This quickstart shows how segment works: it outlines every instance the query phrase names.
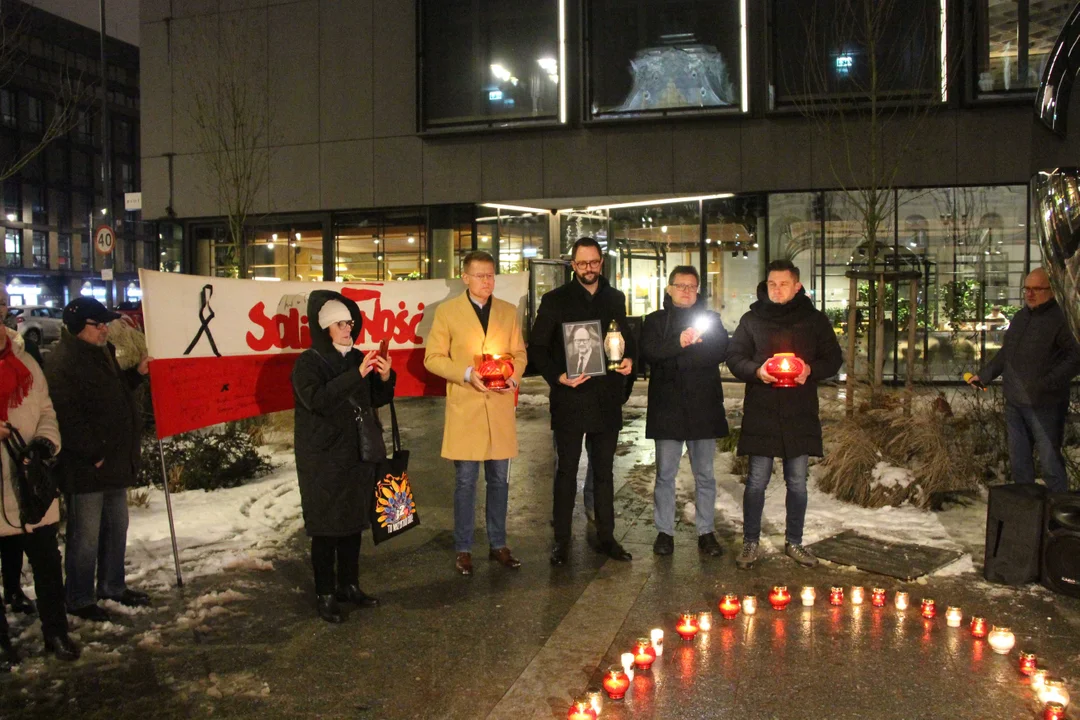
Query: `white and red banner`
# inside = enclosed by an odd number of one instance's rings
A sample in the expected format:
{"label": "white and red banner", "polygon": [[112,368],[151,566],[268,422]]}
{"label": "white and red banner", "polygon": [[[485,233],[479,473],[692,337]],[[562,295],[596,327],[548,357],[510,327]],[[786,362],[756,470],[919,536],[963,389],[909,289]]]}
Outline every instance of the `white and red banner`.
{"label": "white and red banner", "polygon": [[[306,312],[308,293],[317,289],[334,290],[356,301],[364,317],[357,347],[374,350],[384,338],[390,338],[391,355],[397,375],[396,396],[444,395],[445,380],[427,373],[423,365],[425,339],[438,304],[466,290],[460,279],[355,283],[271,282],[217,278],[140,270],[144,320],[149,354],[156,360],[151,364],[152,393],[158,437],[165,437],[219,423],[293,408],[293,397],[290,376],[297,355],[310,345],[310,332]],[[524,321],[528,290],[528,274],[498,275],[495,296],[517,305]]]}

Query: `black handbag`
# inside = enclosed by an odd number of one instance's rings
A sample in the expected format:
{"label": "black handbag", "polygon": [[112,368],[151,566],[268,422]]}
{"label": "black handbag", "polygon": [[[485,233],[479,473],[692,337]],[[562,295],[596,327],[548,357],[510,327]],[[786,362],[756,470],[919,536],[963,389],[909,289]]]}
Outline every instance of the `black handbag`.
{"label": "black handbag", "polygon": [[371,508],[371,526],[374,543],[378,544],[401,534],[420,525],[420,519],[418,515],[410,481],[407,470],[408,466],[409,451],[402,449],[398,422],[395,405],[391,399],[390,406],[393,443],[393,454],[378,464],[374,487],[374,496]]}
{"label": "black handbag", "polygon": [[[27,444],[19,431],[12,424],[7,424],[10,434],[4,441],[4,445],[12,460],[13,474],[12,480],[19,508],[19,520],[24,530],[30,526],[41,522],[52,503],[59,495],[57,479],[54,471],[56,460],[51,453],[46,454],[39,443]],[[6,508],[3,509],[6,522]]]}

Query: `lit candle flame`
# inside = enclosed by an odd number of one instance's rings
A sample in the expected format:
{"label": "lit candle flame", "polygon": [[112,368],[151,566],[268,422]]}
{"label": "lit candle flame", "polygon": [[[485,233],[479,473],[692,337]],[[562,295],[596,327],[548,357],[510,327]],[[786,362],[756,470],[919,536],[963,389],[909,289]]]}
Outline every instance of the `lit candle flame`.
{"label": "lit candle flame", "polygon": [[788,361],[786,358],[781,361],[780,365],[780,369],[783,371],[788,371],[790,370],[790,366]]}

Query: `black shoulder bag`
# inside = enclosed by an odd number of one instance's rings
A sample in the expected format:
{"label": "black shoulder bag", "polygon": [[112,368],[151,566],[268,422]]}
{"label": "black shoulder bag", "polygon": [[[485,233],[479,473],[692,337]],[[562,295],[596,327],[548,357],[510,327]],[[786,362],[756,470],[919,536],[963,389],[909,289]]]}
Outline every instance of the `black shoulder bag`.
{"label": "black shoulder bag", "polygon": [[420,526],[420,522],[407,470],[409,455],[409,451],[402,449],[398,422],[394,403],[392,399],[390,404],[393,444],[393,455],[378,464],[374,489],[374,498],[371,507],[371,527],[375,545],[395,537],[415,527]]}
{"label": "black shoulder bag", "polygon": [[41,522],[52,503],[58,497],[59,491],[56,476],[53,471],[57,460],[38,443],[27,444],[18,430],[10,424],[6,424],[10,434],[3,442],[12,460],[13,474],[12,480],[19,508],[19,519],[23,529]]}

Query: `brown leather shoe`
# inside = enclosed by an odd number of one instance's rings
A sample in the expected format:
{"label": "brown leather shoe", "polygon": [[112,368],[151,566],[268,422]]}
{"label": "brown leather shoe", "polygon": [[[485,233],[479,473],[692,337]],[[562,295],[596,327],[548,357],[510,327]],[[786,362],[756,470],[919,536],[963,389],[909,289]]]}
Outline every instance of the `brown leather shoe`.
{"label": "brown leather shoe", "polygon": [[461,575],[468,576],[472,575],[473,569],[471,554],[468,552],[458,552],[456,556],[455,568]]}
{"label": "brown leather shoe", "polygon": [[507,568],[515,569],[521,567],[521,562],[514,557],[508,547],[503,547],[498,549],[491,549],[489,553],[489,558],[497,562]]}

